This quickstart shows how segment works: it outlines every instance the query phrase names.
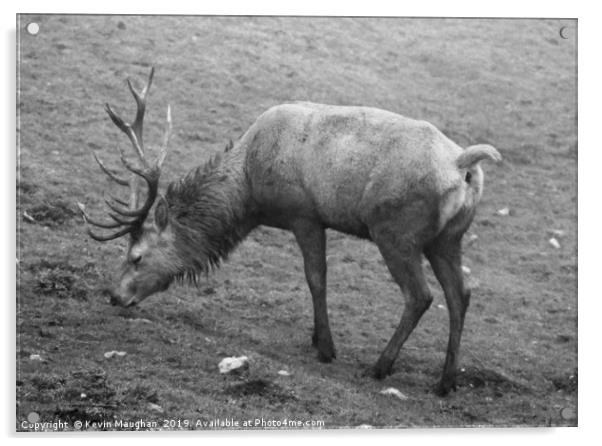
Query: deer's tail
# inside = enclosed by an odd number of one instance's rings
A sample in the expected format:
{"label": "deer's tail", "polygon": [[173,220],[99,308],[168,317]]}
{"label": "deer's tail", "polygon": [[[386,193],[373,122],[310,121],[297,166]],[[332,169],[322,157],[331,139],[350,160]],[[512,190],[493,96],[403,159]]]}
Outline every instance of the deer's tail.
{"label": "deer's tail", "polygon": [[466,169],[485,159],[489,159],[495,162],[499,162],[502,158],[500,154],[493,146],[486,144],[479,144],[477,145],[470,146],[463,151],[463,152],[456,160],[457,167],[461,169]]}

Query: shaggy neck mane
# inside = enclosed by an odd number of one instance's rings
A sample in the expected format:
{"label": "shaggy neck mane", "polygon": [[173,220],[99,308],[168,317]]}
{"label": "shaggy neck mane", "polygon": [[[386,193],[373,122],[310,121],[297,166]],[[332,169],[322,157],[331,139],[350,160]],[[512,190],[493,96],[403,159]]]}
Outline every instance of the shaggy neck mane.
{"label": "shaggy neck mane", "polygon": [[205,165],[192,170],[183,178],[169,185],[165,196],[169,209],[170,223],[174,231],[175,245],[183,267],[177,279],[186,280],[196,283],[199,275],[217,267],[247,234],[252,228],[247,217],[246,196],[242,175],[234,170],[229,163],[222,163],[221,154],[217,154]]}

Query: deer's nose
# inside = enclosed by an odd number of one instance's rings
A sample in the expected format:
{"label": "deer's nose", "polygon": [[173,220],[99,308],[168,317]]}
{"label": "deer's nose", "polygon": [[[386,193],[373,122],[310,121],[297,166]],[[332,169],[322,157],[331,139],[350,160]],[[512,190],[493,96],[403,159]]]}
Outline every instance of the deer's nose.
{"label": "deer's nose", "polygon": [[115,289],[111,288],[110,288],[106,290],[109,295],[109,302],[111,305],[118,306],[125,306],[124,303],[123,299],[119,296]]}
{"label": "deer's nose", "polygon": [[138,303],[136,299],[132,297],[129,300],[123,297],[114,289],[107,290],[110,297],[109,300],[110,304],[116,306],[120,306],[125,308],[134,306]]}

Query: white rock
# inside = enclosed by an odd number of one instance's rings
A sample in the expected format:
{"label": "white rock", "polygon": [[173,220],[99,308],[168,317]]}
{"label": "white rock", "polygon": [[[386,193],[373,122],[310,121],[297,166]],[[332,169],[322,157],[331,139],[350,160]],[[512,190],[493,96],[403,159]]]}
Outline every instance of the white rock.
{"label": "white rock", "polygon": [[123,351],[109,351],[104,353],[104,357],[108,359],[113,357],[114,356],[118,356],[122,357],[126,355],[127,353]]}
{"label": "white rock", "polygon": [[23,217],[28,221],[32,223],[35,223],[36,221],[37,220],[25,211],[23,213]]}
{"label": "white rock", "polygon": [[392,387],[381,390],[379,393],[385,395],[391,395],[396,397],[400,399],[401,400],[406,400],[409,398],[397,389]]}
{"label": "white rock", "polygon": [[37,361],[42,361],[42,359],[40,355],[38,354],[31,354],[29,358],[30,360]]}
{"label": "white rock", "polygon": [[553,237],[549,239],[549,241],[550,245],[557,249],[561,248],[560,247],[560,244],[556,238]]}
{"label": "white rock", "polygon": [[150,409],[160,413],[163,413],[164,411],[162,407],[154,403],[149,403],[148,405]]}
{"label": "white rock", "polygon": [[436,308],[437,307],[439,309],[443,309],[447,308],[445,306],[441,304],[437,304]]}
{"label": "white rock", "polygon": [[504,216],[508,216],[510,213],[510,211],[508,207],[504,207],[506,208],[499,209],[496,213],[497,215]]}
{"label": "white rock", "polygon": [[80,397],[81,399],[85,399],[87,396],[87,394],[85,393],[81,393]]}
{"label": "white rock", "polygon": [[463,267],[461,267],[464,274],[471,274],[471,272],[470,268],[464,265],[461,266]]}
{"label": "white rock", "polygon": [[290,376],[290,373],[288,371],[284,370],[280,370],[279,372],[278,370],[278,374],[281,376]]}
{"label": "white rock", "polygon": [[227,357],[222,359],[218,365],[220,373],[224,374],[236,372],[243,370],[249,369],[249,361],[247,356],[242,356],[240,357]]}

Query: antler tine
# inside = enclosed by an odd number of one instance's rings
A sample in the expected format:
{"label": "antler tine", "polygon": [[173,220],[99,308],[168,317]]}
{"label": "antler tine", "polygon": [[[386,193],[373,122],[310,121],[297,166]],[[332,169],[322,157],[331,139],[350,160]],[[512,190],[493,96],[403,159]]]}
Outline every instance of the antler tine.
{"label": "antler tine", "polygon": [[102,228],[107,229],[111,229],[123,226],[121,223],[111,222],[102,222],[94,219],[87,214],[85,210],[85,206],[81,203],[77,202],[77,205],[81,213],[85,223]]}
{"label": "antler tine", "polygon": [[138,209],[127,210],[120,208],[106,199],[105,201],[108,207],[115,212],[125,217],[141,217],[146,216],[153,204],[158,191],[158,179],[159,181],[158,171],[154,169],[150,171],[150,175],[143,176],[147,184],[148,189],[145,203]]}
{"label": "antler tine", "polygon": [[110,195],[110,199],[111,199],[117,203],[125,207],[128,207],[129,205],[128,203],[112,195]]}
{"label": "antler tine", "polygon": [[167,128],[164,136],[163,145],[160,154],[156,162],[156,169],[160,169],[166,157],[169,150],[169,145],[168,147],[169,140],[171,136],[172,130],[172,126],[171,109],[169,105],[167,107],[167,116],[166,114]]}
{"label": "antler tine", "polygon": [[122,178],[114,174],[108,169],[106,167],[102,161],[100,160],[95,151],[92,151],[93,155],[96,161],[99,165],[104,173],[108,175],[109,177],[120,185],[125,186],[129,185],[129,181]]}
{"label": "antler tine", "polygon": [[[94,240],[103,242],[115,239],[127,234],[135,231],[136,227],[132,223],[120,219],[110,213],[109,214],[115,221],[115,223],[106,223],[97,221],[91,218],[85,211],[85,206],[81,203],[78,202],[77,205],[81,213],[85,223],[88,225],[87,230],[88,235]],[[95,233],[89,226],[92,225],[105,229],[111,229],[121,227],[123,228],[109,235],[103,235]]]}
{"label": "antler tine", "polygon": [[127,135],[131,142],[141,162],[146,166],[147,164],[144,156],[144,152],[138,137],[135,132],[131,125],[127,123],[119,116],[113,111],[110,105],[107,102],[105,105],[105,109],[112,121],[121,131]]}
{"label": "antler tine", "polygon": [[136,223],[136,220],[125,220],[120,217],[117,215],[111,212],[108,213],[108,214],[110,218],[111,218],[118,223],[122,224],[123,225],[130,225],[130,226]]}
{"label": "antler tine", "polygon": [[139,176],[146,179],[147,176],[150,170],[149,166],[145,166],[145,169],[140,169],[130,162],[127,158],[125,152],[123,148],[119,147],[120,154],[120,158],[125,167],[130,171]]}
{"label": "antler tine", "polygon": [[95,240],[101,242],[113,240],[129,233],[133,232],[133,228],[129,227],[125,227],[125,228],[112,234],[110,234],[105,236],[96,234],[88,227],[87,230],[88,235]]}
{"label": "antler tine", "polygon": [[154,75],[154,67],[152,67],[149,76],[146,86],[143,89],[141,93],[137,92],[132,85],[131,81],[127,78],[127,83],[130,90],[136,102],[137,106],[137,111],[136,116],[134,122],[131,126],[134,131],[142,149],[143,149],[143,121],[145,112],[146,102],[146,98],[147,94],[150,89]]}

